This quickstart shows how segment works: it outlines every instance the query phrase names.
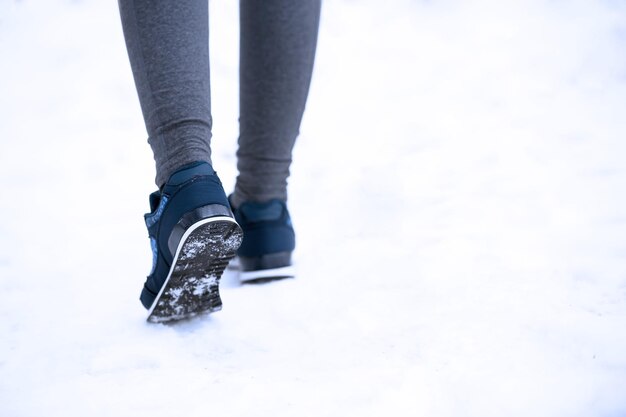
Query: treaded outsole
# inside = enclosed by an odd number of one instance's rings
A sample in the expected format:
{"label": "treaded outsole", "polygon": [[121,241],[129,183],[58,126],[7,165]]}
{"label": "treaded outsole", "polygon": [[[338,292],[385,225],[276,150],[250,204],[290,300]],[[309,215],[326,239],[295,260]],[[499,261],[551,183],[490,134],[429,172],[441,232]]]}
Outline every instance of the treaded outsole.
{"label": "treaded outsole", "polygon": [[222,304],[219,292],[219,281],[228,263],[233,257],[243,238],[243,232],[237,223],[232,218],[221,216],[201,220],[192,225],[183,236],[179,244],[168,276],[161,290],[151,306],[147,320],[154,323],[160,323],[176,321],[189,318],[199,314],[213,312],[221,310]]}

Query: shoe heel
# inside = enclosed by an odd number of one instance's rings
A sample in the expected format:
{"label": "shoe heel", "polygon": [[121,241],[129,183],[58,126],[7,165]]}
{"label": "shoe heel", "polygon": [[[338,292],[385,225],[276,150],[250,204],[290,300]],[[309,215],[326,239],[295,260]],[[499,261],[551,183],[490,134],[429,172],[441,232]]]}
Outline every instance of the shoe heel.
{"label": "shoe heel", "polygon": [[148,321],[158,323],[180,320],[206,312],[213,312],[221,310],[222,303],[219,292],[219,281],[228,263],[233,257],[243,238],[243,232],[234,219],[224,216],[215,216],[192,224],[185,232],[180,240],[167,278],[149,311]]}
{"label": "shoe heel", "polygon": [[295,269],[292,265],[290,251],[271,253],[253,257],[238,256],[240,269],[239,278],[241,282],[245,282],[266,281],[287,278],[291,278],[295,276]]}

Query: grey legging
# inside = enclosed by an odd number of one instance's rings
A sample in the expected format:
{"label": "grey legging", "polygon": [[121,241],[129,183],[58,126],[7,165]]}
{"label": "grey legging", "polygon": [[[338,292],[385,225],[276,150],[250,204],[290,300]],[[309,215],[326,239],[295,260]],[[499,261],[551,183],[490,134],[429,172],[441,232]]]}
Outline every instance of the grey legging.
{"label": "grey legging", "polygon": [[[238,156],[238,175],[233,199],[236,206],[244,201],[264,201],[272,198],[285,199],[293,146],[298,133],[309,89],[317,39],[321,0],[240,0],[240,130]],[[159,187],[181,166],[194,161],[211,161],[210,141],[212,128],[208,40],[208,0],[119,0],[123,28],[131,65],[156,165],[156,182]]]}

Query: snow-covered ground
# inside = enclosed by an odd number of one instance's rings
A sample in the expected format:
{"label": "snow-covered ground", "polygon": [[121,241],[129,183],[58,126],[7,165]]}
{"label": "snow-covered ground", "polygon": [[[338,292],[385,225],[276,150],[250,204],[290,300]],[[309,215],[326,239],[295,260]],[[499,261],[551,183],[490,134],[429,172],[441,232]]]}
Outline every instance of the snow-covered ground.
{"label": "snow-covered ground", "polygon": [[[222,284],[223,312],[174,326],[148,325],[137,297],[152,259],[142,217],[155,176],[114,1],[0,0],[0,415],[10,417],[65,416],[252,416],[617,417],[626,415],[626,3],[612,0],[420,0],[327,0],[324,5],[317,66],[290,182],[290,205],[298,234],[297,279],[267,285],[240,286],[234,273],[228,271]],[[212,0],[211,23],[215,165],[228,189],[234,184],[237,125],[237,1]]]}

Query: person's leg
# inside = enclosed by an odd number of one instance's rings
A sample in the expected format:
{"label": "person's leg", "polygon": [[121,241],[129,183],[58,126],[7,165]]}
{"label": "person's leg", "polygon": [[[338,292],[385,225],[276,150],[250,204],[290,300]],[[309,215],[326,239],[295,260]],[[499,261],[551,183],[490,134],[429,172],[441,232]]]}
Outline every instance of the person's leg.
{"label": "person's leg", "polygon": [[135,82],[156,164],[156,183],[160,188],[174,172],[183,165],[199,161],[211,162],[210,144],[212,123],[211,112],[208,37],[208,0],[118,0],[125,38]]}
{"label": "person's leg", "polygon": [[276,199],[283,201],[287,200],[287,180],[292,159],[292,151],[299,129],[309,89],[316,47],[321,5],[321,0],[240,0],[241,35],[240,40],[240,129],[238,156],[239,174],[231,201],[235,207],[246,201],[261,202]]}
{"label": "person's leg", "polygon": [[238,176],[234,192],[230,198],[237,220],[244,232],[243,241],[238,251],[241,281],[252,281],[292,277],[291,255],[295,247],[295,236],[287,206],[287,180],[292,159],[292,151],[299,129],[309,89],[317,40],[320,12],[320,0],[240,0],[241,37],[240,60],[240,133],[238,154]]}
{"label": "person's leg", "polygon": [[125,37],[137,89],[157,168],[156,182],[160,189],[150,196],[151,212],[144,216],[153,252],[153,266],[141,292],[140,301],[149,311],[148,320],[156,322],[171,321],[221,309],[218,283],[223,271],[242,241],[242,230],[233,218],[228,201],[220,181],[210,164],[210,146],[211,128],[208,41],[208,0],[120,0],[119,4]]}

